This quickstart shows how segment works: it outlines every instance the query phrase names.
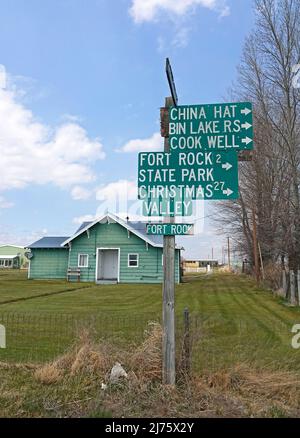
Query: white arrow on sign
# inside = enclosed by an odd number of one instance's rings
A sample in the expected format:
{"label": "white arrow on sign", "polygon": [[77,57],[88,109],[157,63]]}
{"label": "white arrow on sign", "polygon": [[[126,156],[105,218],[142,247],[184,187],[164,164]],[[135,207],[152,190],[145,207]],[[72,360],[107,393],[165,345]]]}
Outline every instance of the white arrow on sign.
{"label": "white arrow on sign", "polygon": [[247,122],[241,125],[243,129],[246,129],[247,130],[252,127],[252,124],[249,123]]}
{"label": "white arrow on sign", "polygon": [[229,189],[223,190],[223,194],[229,196],[234,193],[233,192],[232,190],[228,188]]}
{"label": "white arrow on sign", "polygon": [[233,167],[230,163],[226,162],[228,163],[222,164],[222,168],[225,169],[227,170],[225,171],[227,171]]}
{"label": "white arrow on sign", "polygon": [[251,138],[247,137],[243,139],[242,138],[242,143],[246,144],[247,145],[253,141]]}
{"label": "white arrow on sign", "polygon": [[249,110],[251,109],[245,108],[241,110],[241,114],[247,115],[251,113],[253,111]]}

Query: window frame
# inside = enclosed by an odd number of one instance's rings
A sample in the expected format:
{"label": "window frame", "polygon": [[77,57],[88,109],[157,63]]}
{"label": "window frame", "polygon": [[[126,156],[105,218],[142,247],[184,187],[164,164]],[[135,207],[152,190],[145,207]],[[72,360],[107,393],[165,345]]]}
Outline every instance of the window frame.
{"label": "window frame", "polygon": [[[139,266],[139,254],[137,253],[128,253],[128,268],[138,268]],[[130,265],[130,256],[136,256],[136,265]]]}
{"label": "window frame", "polygon": [[[89,254],[83,253],[78,253],[78,268],[88,268],[89,266]],[[82,256],[86,257],[86,265],[80,265],[80,257],[82,257]]]}

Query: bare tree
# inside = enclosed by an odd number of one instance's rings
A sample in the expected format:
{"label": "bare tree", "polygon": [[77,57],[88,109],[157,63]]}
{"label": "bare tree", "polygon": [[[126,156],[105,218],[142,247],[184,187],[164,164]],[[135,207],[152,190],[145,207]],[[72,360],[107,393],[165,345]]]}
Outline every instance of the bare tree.
{"label": "bare tree", "polygon": [[258,238],[264,259],[268,261],[278,260],[280,256],[287,255],[290,267],[294,269],[300,268],[300,195],[299,191],[300,129],[300,91],[293,86],[294,73],[293,66],[300,62],[300,0],[256,0],[256,28],[246,41],[237,84],[233,92],[237,99],[251,100],[254,104],[254,117],[255,149],[252,155],[252,161],[240,163],[240,200],[230,203],[220,203],[218,207],[218,217],[236,238],[238,249],[253,259],[252,224],[252,208],[257,212],[257,222]]}

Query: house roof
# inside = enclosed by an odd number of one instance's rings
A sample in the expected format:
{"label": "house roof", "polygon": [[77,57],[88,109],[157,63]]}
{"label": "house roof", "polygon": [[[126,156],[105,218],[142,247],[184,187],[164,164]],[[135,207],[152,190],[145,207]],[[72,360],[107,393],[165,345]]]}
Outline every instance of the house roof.
{"label": "house roof", "polygon": [[19,257],[17,254],[15,255],[0,255],[0,259],[13,259]]}
{"label": "house roof", "polygon": [[76,231],[75,234],[76,234],[84,228],[88,226],[88,225],[92,223],[92,221],[86,221],[85,223],[84,221]]}
{"label": "house roof", "polygon": [[28,246],[28,248],[32,249],[36,249],[40,248],[41,249],[43,248],[47,249],[52,248],[62,248],[61,244],[67,239],[69,238],[67,237],[44,237]]}
{"label": "house roof", "polygon": [[[163,247],[163,236],[155,236],[153,235],[149,236],[146,232],[146,228],[147,222],[136,222],[126,221],[115,215],[111,213],[107,213],[93,221],[89,222],[84,222],[77,230],[74,235],[64,241],[60,246],[64,246],[92,227],[98,223],[118,223],[131,232],[139,237],[151,245],[155,247]],[[181,249],[178,246],[177,249]]]}

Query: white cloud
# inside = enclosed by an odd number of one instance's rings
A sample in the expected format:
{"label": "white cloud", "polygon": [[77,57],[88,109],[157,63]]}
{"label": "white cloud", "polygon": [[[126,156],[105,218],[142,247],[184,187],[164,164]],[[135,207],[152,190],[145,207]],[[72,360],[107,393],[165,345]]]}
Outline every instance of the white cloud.
{"label": "white cloud", "polygon": [[1,208],[3,209],[10,208],[14,206],[14,204],[13,203],[8,201],[2,196],[0,196],[0,210]]}
{"label": "white cloud", "polygon": [[190,29],[186,27],[183,27],[177,31],[172,41],[172,45],[177,48],[184,48],[188,45],[189,39],[189,35]]}
{"label": "white cloud", "polygon": [[89,214],[87,215],[80,216],[78,217],[74,217],[72,221],[75,224],[80,225],[84,222],[91,222],[95,220],[98,216],[97,215],[93,215]]}
{"label": "white cloud", "polygon": [[117,198],[124,201],[131,200],[137,200],[137,185],[135,181],[119,180],[120,181],[110,183],[99,188],[96,192],[96,199],[102,201],[109,201],[113,200]]}
{"label": "white cloud", "polygon": [[3,225],[2,223],[0,233],[0,245],[9,244],[13,245],[26,246],[34,242],[44,236],[48,234],[48,229],[43,229],[34,231],[22,230],[17,229],[10,225]]}
{"label": "white cloud", "polygon": [[134,139],[129,141],[118,150],[120,152],[130,153],[134,152],[155,151],[163,150],[163,140],[160,134],[161,133],[154,133],[150,138],[142,139]]}
{"label": "white cloud", "polygon": [[88,190],[83,187],[79,186],[74,186],[71,191],[71,195],[74,200],[86,200],[90,198],[91,196],[91,191]]}
{"label": "white cloud", "polygon": [[62,188],[70,188],[77,184],[89,183],[95,179],[92,169],[92,163],[105,158],[102,145],[99,139],[90,139],[85,129],[76,123],[65,123],[52,129],[38,121],[34,114],[19,101],[19,93],[12,88],[0,89],[0,151],[1,155],[0,166],[0,190],[5,190],[25,187],[31,184],[42,184],[51,183]]}
{"label": "white cloud", "polygon": [[133,0],[130,9],[130,13],[136,23],[155,21],[160,13],[164,13],[168,12],[177,16],[183,16],[194,7],[201,6],[217,12],[221,16],[229,15],[230,10],[225,0]]}

